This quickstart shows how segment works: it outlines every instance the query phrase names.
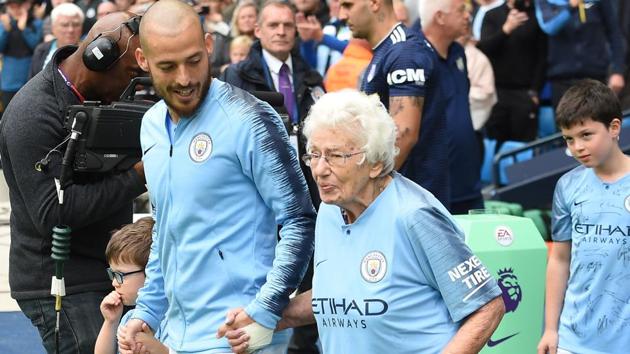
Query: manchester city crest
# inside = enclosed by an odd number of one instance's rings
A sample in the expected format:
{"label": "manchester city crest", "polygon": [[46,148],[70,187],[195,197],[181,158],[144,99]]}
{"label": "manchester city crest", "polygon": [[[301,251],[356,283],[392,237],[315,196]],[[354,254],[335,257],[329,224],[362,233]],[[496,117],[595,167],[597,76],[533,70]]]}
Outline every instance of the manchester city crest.
{"label": "manchester city crest", "polygon": [[624,203],[625,208],[630,214],[630,195],[629,195],[625,198]]}
{"label": "manchester city crest", "polygon": [[213,148],[212,143],[212,139],[208,134],[204,133],[200,133],[193,137],[189,147],[189,155],[191,159],[195,162],[200,163],[206,161],[210,156]]}
{"label": "manchester city crest", "polygon": [[386,273],[387,269],[387,264],[385,256],[379,251],[371,251],[363,257],[361,264],[361,274],[364,280],[371,283],[376,283],[383,279]]}
{"label": "manchester city crest", "polygon": [[463,72],[465,69],[464,59],[461,57],[456,60],[456,65],[459,70]]}

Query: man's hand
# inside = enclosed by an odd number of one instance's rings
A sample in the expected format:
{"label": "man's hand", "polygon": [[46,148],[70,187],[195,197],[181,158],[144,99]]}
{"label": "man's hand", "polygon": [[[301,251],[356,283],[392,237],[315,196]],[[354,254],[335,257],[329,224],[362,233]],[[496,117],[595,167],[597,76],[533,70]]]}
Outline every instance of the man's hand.
{"label": "man's hand", "polygon": [[143,325],[147,326],[145,322],[139,319],[131,319],[122,329],[118,331],[117,337],[118,341],[119,351],[122,354],[140,354],[140,349],[136,342],[136,335],[142,331]]}
{"label": "man's hand", "polygon": [[121,297],[116,291],[112,291],[103,299],[100,305],[100,310],[104,318],[105,322],[119,322],[122,315],[123,309],[123,305]]}
{"label": "man's hand", "polygon": [[133,168],[141,178],[144,182],[146,185],[146,179],[143,166],[143,161],[141,160],[134,164]]}
{"label": "man's hand", "polygon": [[235,353],[239,354],[248,352],[250,336],[242,329],[238,329],[236,330],[228,330],[225,334],[225,336],[228,340],[229,345],[230,343],[231,350]]}
{"label": "man's hand", "polygon": [[517,28],[524,24],[528,19],[526,12],[522,12],[515,9],[511,9],[505,22],[502,29],[505,34],[509,35]]}
{"label": "man's hand", "polygon": [[17,23],[19,30],[23,31],[26,27],[28,19],[30,7],[31,7],[31,2],[27,1],[21,4],[21,12],[17,18]]}
{"label": "man's hand", "polygon": [[142,332],[138,333],[135,339],[139,346],[140,353],[159,354],[168,354],[169,352],[168,348],[155,338],[153,332],[147,324],[143,324],[142,328]]}
{"label": "man's hand", "polygon": [[558,333],[553,331],[545,331],[538,345],[537,350],[537,354],[557,354],[558,337]]}
{"label": "man's hand", "polygon": [[243,308],[236,308],[228,311],[225,323],[221,325],[217,332],[216,337],[221,338],[225,336],[226,332],[230,330],[234,330],[242,328],[254,322],[246,313]]}
{"label": "man's hand", "polygon": [[313,40],[317,42],[321,42],[323,38],[323,33],[322,26],[319,22],[315,16],[310,16],[306,17],[303,13],[300,12],[296,14],[296,24],[297,30],[301,39],[305,41]]}
{"label": "man's hand", "polygon": [[608,82],[608,86],[615,94],[619,94],[623,89],[625,85],[625,81],[622,75],[620,74],[612,74],[609,79]]}
{"label": "man's hand", "polygon": [[5,30],[5,31],[9,32],[11,29],[11,19],[9,14],[5,13],[0,15],[0,20]]}
{"label": "man's hand", "polygon": [[42,19],[45,17],[46,7],[47,9],[47,4],[45,1],[38,5],[34,5],[34,9],[33,14],[36,18],[41,19]]}

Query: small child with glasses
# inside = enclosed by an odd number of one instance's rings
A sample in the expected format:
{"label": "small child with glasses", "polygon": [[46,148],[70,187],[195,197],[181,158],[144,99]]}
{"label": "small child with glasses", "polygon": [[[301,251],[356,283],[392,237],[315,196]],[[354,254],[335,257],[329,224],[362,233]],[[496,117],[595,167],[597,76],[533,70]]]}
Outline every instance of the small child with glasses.
{"label": "small child with glasses", "polygon": [[[95,354],[117,354],[117,330],[125,325],[131,317],[133,310],[129,310],[123,317],[123,306],[135,306],[138,290],[143,286],[145,279],[144,270],[148,261],[152,239],[152,229],[155,221],[150,217],[144,217],[131,224],[126,225],[119,230],[114,232],[106,248],[105,255],[110,267],[106,270],[115,289],[102,300],[100,308],[104,321],[95,345]],[[159,327],[154,335],[148,326],[144,332],[139,334],[137,339],[144,347],[142,352],[157,353],[168,353],[169,349],[156,339],[161,337]]]}

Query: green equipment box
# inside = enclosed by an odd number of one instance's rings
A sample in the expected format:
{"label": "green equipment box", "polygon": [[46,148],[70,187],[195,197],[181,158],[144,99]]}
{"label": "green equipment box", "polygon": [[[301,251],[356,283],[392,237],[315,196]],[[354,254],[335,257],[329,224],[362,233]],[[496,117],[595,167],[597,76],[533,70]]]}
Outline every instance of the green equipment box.
{"label": "green equipment box", "polygon": [[[474,215],[455,215],[455,219],[465,234],[467,244],[498,282],[506,308],[506,312],[499,326],[481,352],[483,354],[525,354],[536,353],[536,348],[542,334],[544,315],[544,296],[547,256],[547,248],[537,228],[529,218],[508,215],[492,214],[476,214]],[[471,278],[471,283],[479,280]]]}

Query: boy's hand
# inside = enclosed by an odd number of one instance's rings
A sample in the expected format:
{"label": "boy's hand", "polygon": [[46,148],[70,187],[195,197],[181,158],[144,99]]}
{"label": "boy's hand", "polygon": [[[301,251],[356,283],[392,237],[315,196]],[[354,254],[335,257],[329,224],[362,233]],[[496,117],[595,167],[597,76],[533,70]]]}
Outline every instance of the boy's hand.
{"label": "boy's hand", "polygon": [[538,345],[537,350],[537,354],[557,354],[558,337],[558,333],[553,331],[545,331]]}
{"label": "boy's hand", "polygon": [[101,312],[106,323],[107,322],[119,322],[122,315],[123,309],[123,305],[121,297],[116,291],[111,291],[102,301],[100,307]]}
{"label": "boy's hand", "polygon": [[161,354],[168,354],[169,352],[168,348],[156,339],[154,335],[149,326],[144,323],[142,326],[142,332],[139,332],[136,336],[136,341],[140,346],[140,353]]}

